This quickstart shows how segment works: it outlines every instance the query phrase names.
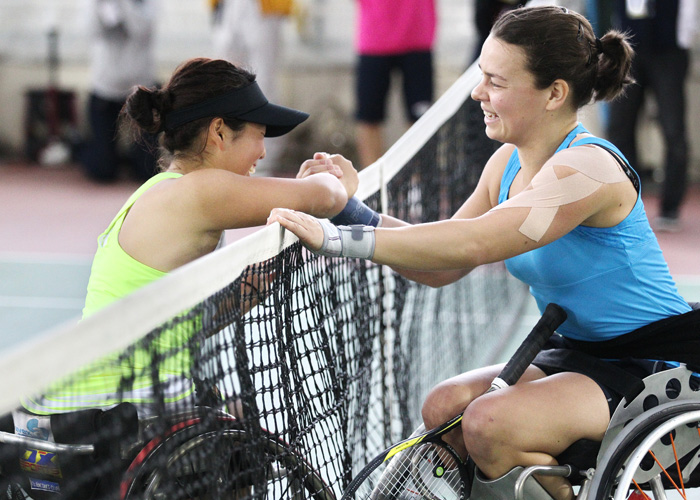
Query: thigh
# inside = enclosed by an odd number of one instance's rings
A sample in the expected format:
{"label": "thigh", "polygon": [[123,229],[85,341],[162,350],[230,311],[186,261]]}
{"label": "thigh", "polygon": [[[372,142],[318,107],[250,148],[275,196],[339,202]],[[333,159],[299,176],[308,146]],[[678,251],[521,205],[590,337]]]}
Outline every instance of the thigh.
{"label": "thigh", "polygon": [[429,50],[404,54],[400,59],[400,65],[402,73],[404,97],[407,115],[411,121],[415,121],[426,112],[432,103],[434,95],[434,78],[432,54]]}
{"label": "thigh", "polygon": [[608,132],[612,142],[617,143],[611,137],[630,136],[634,136],[638,118],[640,112],[644,101],[644,88],[638,84],[632,84],[626,90],[624,96],[609,103]]}
{"label": "thigh", "polygon": [[610,421],[607,400],[600,386],[590,378],[578,373],[565,372],[522,382],[511,387],[489,393],[475,400],[468,408],[465,419],[471,415],[477,414],[480,421],[487,422],[495,427],[490,432],[498,435],[500,439],[519,449],[547,453],[555,456],[561,453],[573,443],[580,439],[601,440]]}
{"label": "thigh", "polygon": [[[422,413],[426,426],[430,428],[437,426],[463,411],[474,400],[485,393],[489,389],[493,379],[497,377],[505,366],[501,364],[469,371],[441,382],[432,389],[425,400]],[[544,372],[533,366],[529,366],[517,384],[522,384],[545,376]]]}
{"label": "thigh", "polygon": [[378,123],[384,120],[385,115],[386,99],[389,89],[391,77],[391,58],[387,56],[360,55],[358,63],[356,81],[356,95],[357,107],[356,118],[360,121],[371,123]]}

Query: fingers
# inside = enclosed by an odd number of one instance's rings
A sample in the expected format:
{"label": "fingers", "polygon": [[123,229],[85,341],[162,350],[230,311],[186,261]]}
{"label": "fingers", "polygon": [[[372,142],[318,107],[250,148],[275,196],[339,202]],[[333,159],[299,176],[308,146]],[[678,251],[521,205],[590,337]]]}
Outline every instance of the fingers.
{"label": "fingers", "polygon": [[339,178],[343,176],[343,170],[339,164],[328,153],[318,152],[314,154],[313,159],[307,160],[303,162],[296,176],[299,179],[304,178],[317,173],[327,172],[332,174]]}
{"label": "fingers", "polygon": [[270,270],[266,272],[255,272],[248,277],[249,278],[242,283],[243,292],[252,295],[256,295],[258,299],[266,297],[271,290],[276,278],[276,270]]}
{"label": "fingers", "polygon": [[290,211],[289,209],[279,208],[273,208],[267,220],[266,225],[269,225],[275,222],[279,222],[279,219],[285,211]]}
{"label": "fingers", "polygon": [[[303,227],[305,223],[303,217],[314,219],[314,218],[307,215],[302,212],[298,212],[294,210],[283,208],[274,208],[271,212],[267,220],[266,226],[276,222],[280,223],[284,227],[289,229],[288,226],[294,224]],[[306,222],[308,222],[307,218]]]}
{"label": "fingers", "polygon": [[343,173],[343,177],[339,178],[345,187],[347,192],[348,198],[352,197],[355,193],[359,184],[359,179],[357,171],[353,166],[352,162],[340,155],[333,155],[329,158],[340,167]]}
{"label": "fingers", "polygon": [[267,220],[267,225],[277,222],[283,227],[295,234],[304,245],[312,250],[316,250],[320,249],[323,243],[323,230],[320,224],[316,218],[305,213],[283,208],[277,208],[272,210],[270,215]]}
{"label": "fingers", "polygon": [[339,178],[343,177],[346,173],[351,172],[356,173],[351,161],[338,154],[331,155],[324,152],[317,152],[313,155],[313,159],[307,160],[301,165],[296,177],[301,178],[307,177],[314,174],[324,172],[328,172]]}

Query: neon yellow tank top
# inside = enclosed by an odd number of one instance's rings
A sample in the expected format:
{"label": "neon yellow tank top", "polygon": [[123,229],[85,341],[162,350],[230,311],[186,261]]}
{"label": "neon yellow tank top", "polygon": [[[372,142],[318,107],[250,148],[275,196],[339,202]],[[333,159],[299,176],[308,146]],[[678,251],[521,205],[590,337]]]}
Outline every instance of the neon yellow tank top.
{"label": "neon yellow tank top", "polygon": [[[165,407],[182,403],[193,395],[194,387],[189,379],[190,355],[188,348],[184,348],[201,319],[197,317],[159,332],[150,338],[146,349],[137,346],[127,355],[122,356],[118,353],[101,358],[67,379],[58,382],[41,397],[23,398],[22,403],[26,409],[36,414],[62,413],[88,408],[107,408],[124,401],[135,403],[141,417],[151,414],[150,407],[154,403],[152,387],[153,383],[151,366],[154,354],[159,358],[158,371],[160,397],[165,399]],[[168,274],[154,269],[132,258],[119,246],[118,237],[126,214],[140,196],[157,183],[167,179],[180,178],[182,174],[165,172],[152,177],[133,193],[103,233],[98,237],[98,248],[93,262],[83,314],[83,319],[115,301]],[[120,387],[125,380],[129,381],[128,388]]]}
{"label": "neon yellow tank top", "polygon": [[129,294],[139,288],[166,275],[166,273],[152,268],[134,259],[121,248],[118,241],[119,234],[127,213],[142,194],[159,182],[167,179],[178,178],[183,174],[165,172],[156,175],[147,181],[133,193],[106,229],[98,238],[98,248],[94,258],[88,285],[85,306],[83,310],[83,319],[114,301]]}

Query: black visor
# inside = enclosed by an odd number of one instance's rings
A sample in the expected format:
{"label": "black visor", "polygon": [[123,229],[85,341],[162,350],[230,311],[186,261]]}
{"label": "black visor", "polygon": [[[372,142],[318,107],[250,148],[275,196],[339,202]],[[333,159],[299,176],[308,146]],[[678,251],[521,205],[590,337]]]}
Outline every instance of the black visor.
{"label": "black visor", "polygon": [[218,116],[225,118],[229,117],[266,126],[266,137],[276,137],[288,133],[295,127],[307,119],[309,115],[305,112],[269,103],[255,81],[248,85],[190,106],[169,112],[165,118],[165,130],[170,131],[184,124],[201,118]]}

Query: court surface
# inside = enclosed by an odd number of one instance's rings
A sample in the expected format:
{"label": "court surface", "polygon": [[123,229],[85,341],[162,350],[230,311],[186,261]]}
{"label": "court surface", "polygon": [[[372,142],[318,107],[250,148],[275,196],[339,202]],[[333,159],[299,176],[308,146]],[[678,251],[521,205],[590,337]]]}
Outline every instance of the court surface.
{"label": "court surface", "polygon": [[[3,201],[0,217],[0,340],[3,346],[16,346],[18,342],[39,338],[46,332],[60,325],[75,323],[82,309],[92,256],[95,251],[97,238],[123,203],[136,188],[137,183],[126,181],[107,186],[96,185],[84,179],[75,167],[49,169],[33,165],[0,163],[0,197]],[[673,234],[659,234],[659,240],[681,292],[688,300],[700,301],[700,260],[697,255],[700,244],[700,186],[694,186],[684,209],[684,231]],[[510,344],[502,351],[504,358],[508,358],[539,317],[534,301],[530,300]],[[651,189],[645,199],[648,214],[653,218],[657,212],[657,201]],[[231,242],[251,232],[247,230],[229,233],[226,238]],[[700,500],[700,494],[692,493],[689,498]]]}
{"label": "court surface", "polygon": [[[123,203],[138,185],[134,182],[124,181],[109,185],[98,185],[86,180],[75,166],[51,168],[15,163],[0,163],[0,197],[3,208],[0,219],[0,342],[6,346],[31,338],[57,326],[76,321],[82,309],[92,256],[96,248],[96,239]],[[681,292],[688,300],[700,301],[700,259],[697,252],[700,247],[700,186],[692,186],[683,213],[684,230],[676,234],[659,233],[659,241]],[[645,195],[646,210],[651,219],[656,215],[658,203],[651,186]],[[532,303],[524,314],[522,327],[525,332],[535,323],[538,315]],[[243,229],[226,235],[229,243],[252,231]]]}

